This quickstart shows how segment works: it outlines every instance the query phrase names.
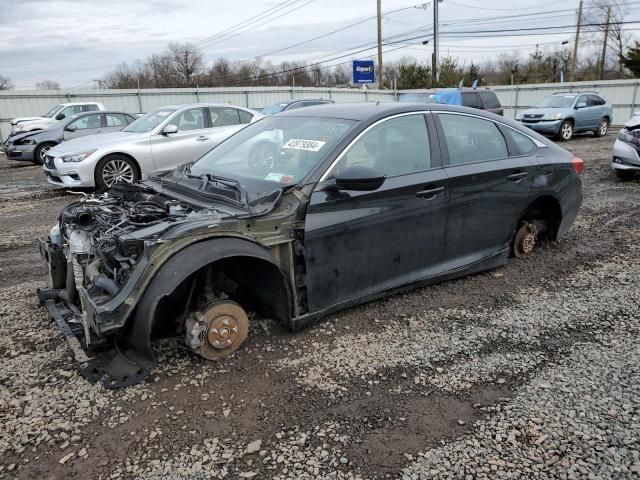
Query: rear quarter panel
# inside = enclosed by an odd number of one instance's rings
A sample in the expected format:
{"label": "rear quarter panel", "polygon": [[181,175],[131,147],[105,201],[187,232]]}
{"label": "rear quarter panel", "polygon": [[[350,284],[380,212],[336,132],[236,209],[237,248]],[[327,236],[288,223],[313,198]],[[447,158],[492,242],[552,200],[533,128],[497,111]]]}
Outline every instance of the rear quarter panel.
{"label": "rear quarter panel", "polygon": [[545,196],[550,196],[557,200],[561,208],[562,220],[557,233],[558,238],[564,234],[570,227],[577,215],[582,202],[582,182],[571,161],[574,156],[568,151],[553,144],[545,148],[540,148],[535,158],[535,166],[531,181],[529,197],[527,204],[530,204],[538,198]]}

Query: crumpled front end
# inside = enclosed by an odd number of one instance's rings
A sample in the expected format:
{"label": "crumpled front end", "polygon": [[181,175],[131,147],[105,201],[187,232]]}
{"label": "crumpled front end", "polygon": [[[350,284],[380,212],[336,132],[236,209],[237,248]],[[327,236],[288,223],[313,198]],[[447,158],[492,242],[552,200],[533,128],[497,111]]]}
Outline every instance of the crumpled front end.
{"label": "crumpled front end", "polygon": [[[81,373],[91,381],[101,381],[105,386],[113,388],[137,383],[153,369],[155,361],[148,345],[135,345],[128,334],[128,320],[135,306],[140,285],[138,281],[148,268],[150,255],[164,232],[180,223],[203,213],[182,202],[163,197],[151,189],[142,186],[118,185],[108,193],[100,195],[88,195],[64,208],[57,224],[51,230],[47,239],[39,242],[41,255],[47,264],[52,288],[38,291],[38,300],[46,307],[69,341],[78,361],[82,364]],[[203,212],[211,218],[210,212]]]}

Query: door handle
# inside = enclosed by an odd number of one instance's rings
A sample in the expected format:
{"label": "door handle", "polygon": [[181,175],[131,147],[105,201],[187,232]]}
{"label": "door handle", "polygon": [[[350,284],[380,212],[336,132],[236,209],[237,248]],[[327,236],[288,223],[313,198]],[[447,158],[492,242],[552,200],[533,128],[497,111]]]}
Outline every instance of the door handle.
{"label": "door handle", "polygon": [[424,198],[428,200],[434,199],[437,196],[444,192],[445,188],[446,187],[440,186],[442,187],[438,187],[428,188],[424,190],[416,192],[416,197],[420,198]]}
{"label": "door handle", "polygon": [[515,172],[507,176],[507,179],[511,181],[518,182],[522,180],[524,178],[528,176],[528,172]]}
{"label": "door handle", "polygon": [[205,141],[209,139],[209,137],[205,136],[200,136],[196,138],[196,141]]}

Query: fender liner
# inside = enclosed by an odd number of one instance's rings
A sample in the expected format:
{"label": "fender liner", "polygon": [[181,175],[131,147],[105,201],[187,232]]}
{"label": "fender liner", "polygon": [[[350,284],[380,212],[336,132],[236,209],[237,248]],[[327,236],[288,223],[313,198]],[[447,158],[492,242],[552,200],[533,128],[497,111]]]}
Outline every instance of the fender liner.
{"label": "fender liner", "polygon": [[[81,372],[90,381],[100,381],[108,388],[116,388],[138,383],[148,376],[155,367],[156,363],[151,346],[151,333],[156,309],[160,300],[174,291],[183,280],[204,266],[225,258],[236,257],[249,257],[265,261],[273,265],[281,272],[270,253],[267,249],[248,240],[227,237],[203,240],[186,247],[172,256],[160,267],[143,294],[131,320],[115,341],[114,347],[98,357],[94,357]],[[291,292],[285,276],[281,277],[287,291],[288,311],[291,315]]]}

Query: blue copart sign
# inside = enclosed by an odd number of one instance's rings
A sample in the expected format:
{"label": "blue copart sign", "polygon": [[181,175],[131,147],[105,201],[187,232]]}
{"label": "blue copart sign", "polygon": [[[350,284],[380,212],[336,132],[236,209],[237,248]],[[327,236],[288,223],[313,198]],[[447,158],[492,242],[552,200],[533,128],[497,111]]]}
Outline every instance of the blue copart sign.
{"label": "blue copart sign", "polygon": [[375,80],[375,75],[374,60],[367,60],[365,61],[353,61],[353,83],[373,83]]}

